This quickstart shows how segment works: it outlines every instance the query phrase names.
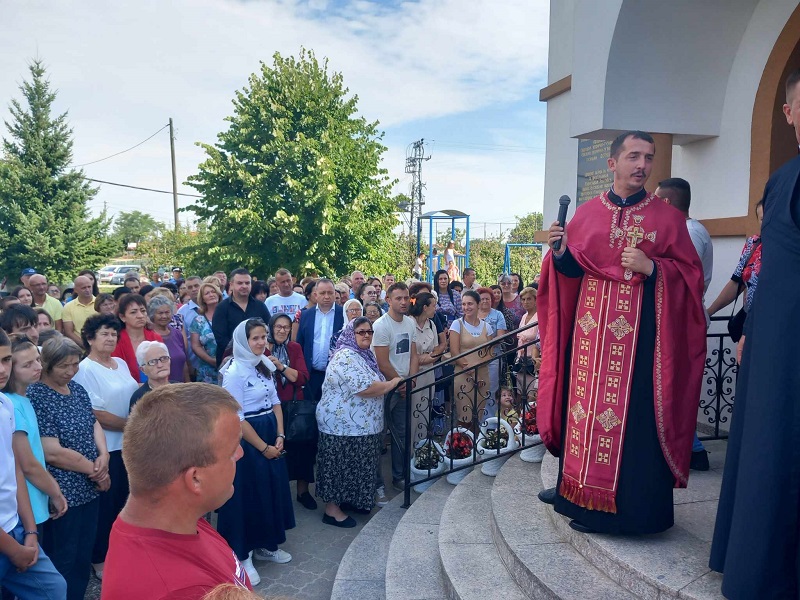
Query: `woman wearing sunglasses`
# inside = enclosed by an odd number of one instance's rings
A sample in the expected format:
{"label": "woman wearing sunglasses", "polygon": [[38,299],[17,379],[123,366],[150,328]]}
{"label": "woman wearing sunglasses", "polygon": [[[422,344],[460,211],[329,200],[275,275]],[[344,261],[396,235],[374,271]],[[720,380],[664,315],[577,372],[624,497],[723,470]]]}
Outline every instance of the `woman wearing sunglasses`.
{"label": "woman wearing sunglasses", "polygon": [[316,412],[319,435],[316,494],[326,505],[323,523],[339,527],[355,527],[356,521],[342,511],[343,504],[359,513],[367,513],[374,507],[375,481],[381,447],[384,418],[384,396],[400,382],[399,377],[387,382],[379,369],[375,356],[370,349],[373,333],[372,325],[367,317],[359,316],[345,326],[339,338],[336,350],[327,367],[320,400]]}

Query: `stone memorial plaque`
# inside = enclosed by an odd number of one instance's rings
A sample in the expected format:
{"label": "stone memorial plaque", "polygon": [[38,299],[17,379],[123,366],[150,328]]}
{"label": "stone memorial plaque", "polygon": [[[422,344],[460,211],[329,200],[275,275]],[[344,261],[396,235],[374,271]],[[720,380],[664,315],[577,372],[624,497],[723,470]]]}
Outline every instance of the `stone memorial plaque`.
{"label": "stone memorial plaque", "polygon": [[612,173],[609,171],[607,161],[611,144],[611,140],[598,140],[580,139],[578,149],[577,182],[577,196],[576,207],[609,189],[613,180]]}

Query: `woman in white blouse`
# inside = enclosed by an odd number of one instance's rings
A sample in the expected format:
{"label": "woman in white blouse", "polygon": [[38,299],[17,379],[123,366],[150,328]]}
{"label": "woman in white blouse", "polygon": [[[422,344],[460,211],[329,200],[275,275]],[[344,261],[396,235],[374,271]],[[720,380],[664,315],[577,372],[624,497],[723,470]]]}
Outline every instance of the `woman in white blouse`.
{"label": "woman in white blouse", "polygon": [[92,562],[95,575],[101,579],[112,525],[127,500],[129,492],[127,473],[122,459],[123,430],[130,411],[130,397],[139,386],[123,359],[110,356],[116,346],[122,324],[114,315],[98,314],[86,320],[81,334],[88,356],[81,361],[74,381],[84,387],[90,398],[94,414],[103,430],[109,454],[109,474],[112,482],[109,490],[100,496],[98,526],[92,554]]}
{"label": "woman in white blouse", "polygon": [[221,368],[222,386],[240,403],[241,411],[243,456],[237,464],[233,497],[218,510],[218,531],[226,540],[244,566],[253,585],[259,582],[260,578],[252,563],[252,558],[285,564],[292,559],[291,554],[277,547],[286,540],[285,532],[295,526],[286,462],[283,456],[284,434],[282,411],[273,376],[276,367],[264,354],[267,343],[267,327],[263,320],[253,317],[239,324],[233,332],[233,359]]}
{"label": "woman in white blouse", "polygon": [[372,325],[368,318],[361,316],[348,323],[340,335],[336,349],[327,367],[321,398],[316,410],[317,422],[319,429],[316,494],[326,504],[322,522],[339,527],[355,527],[356,521],[341,510],[343,503],[358,512],[367,513],[374,507],[375,479],[382,441],[384,396],[401,381],[399,377],[387,382],[379,370],[375,357],[370,349],[373,333]]}

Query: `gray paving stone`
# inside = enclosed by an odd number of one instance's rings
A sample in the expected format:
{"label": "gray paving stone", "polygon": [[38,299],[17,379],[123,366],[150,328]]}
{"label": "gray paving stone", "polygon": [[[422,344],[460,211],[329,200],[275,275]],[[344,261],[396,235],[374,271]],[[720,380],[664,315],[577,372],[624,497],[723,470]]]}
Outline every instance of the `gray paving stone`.
{"label": "gray paving stone", "polygon": [[718,503],[717,499],[712,500],[675,505],[675,516],[676,526],[680,527],[696,537],[708,543],[712,542]]}
{"label": "gray paving stone", "polygon": [[537,500],[536,493],[542,488],[539,465],[526,463],[513,456],[501,470],[492,489],[492,534],[500,556],[520,589],[530,598],[576,600],[635,599],[633,595],[600,572],[561,536],[547,513],[548,506]]}
{"label": "gray paving stone", "polygon": [[439,520],[448,497],[456,489],[442,479],[416,499],[398,524],[391,542],[386,568],[386,599],[391,600],[419,600],[444,597],[445,591],[440,565],[438,540],[439,536]]}
{"label": "gray paving stone", "polygon": [[378,600],[385,600],[384,584],[383,581],[365,580],[336,580],[333,585],[331,598],[347,598],[351,600],[359,600],[363,599]]}
{"label": "gray paving stone", "polygon": [[476,470],[469,475],[457,486],[448,499],[443,512],[439,534],[439,551],[442,567],[442,574],[449,597],[455,600],[485,600],[489,598],[504,598],[510,600],[526,600],[525,596],[515,582],[502,560],[493,539],[491,527],[491,487],[495,478],[488,478]]}
{"label": "gray paving stone", "polygon": [[706,575],[696,580],[684,588],[680,593],[680,598],[687,600],[719,600],[723,598],[721,593],[722,575],[713,571],[709,571]]}

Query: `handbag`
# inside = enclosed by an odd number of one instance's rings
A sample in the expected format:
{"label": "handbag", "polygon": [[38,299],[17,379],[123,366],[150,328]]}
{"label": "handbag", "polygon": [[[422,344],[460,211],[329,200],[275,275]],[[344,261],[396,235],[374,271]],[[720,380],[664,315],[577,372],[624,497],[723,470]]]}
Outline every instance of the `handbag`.
{"label": "handbag", "polygon": [[[747,314],[744,308],[742,308],[734,315],[732,315],[727,324],[728,331],[734,343],[738,343],[743,334],[743,329]],[[735,302],[734,304],[734,311],[735,309]]]}
{"label": "handbag", "polygon": [[283,404],[284,426],[285,441],[290,442],[311,442],[316,440],[318,435],[318,428],[316,418],[316,403],[311,400],[300,400],[294,399],[290,402]]}

